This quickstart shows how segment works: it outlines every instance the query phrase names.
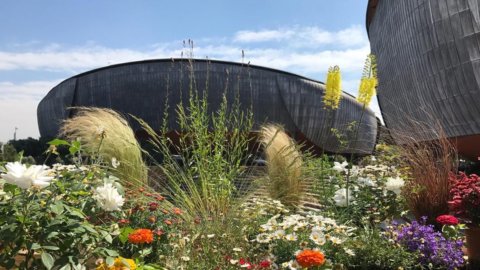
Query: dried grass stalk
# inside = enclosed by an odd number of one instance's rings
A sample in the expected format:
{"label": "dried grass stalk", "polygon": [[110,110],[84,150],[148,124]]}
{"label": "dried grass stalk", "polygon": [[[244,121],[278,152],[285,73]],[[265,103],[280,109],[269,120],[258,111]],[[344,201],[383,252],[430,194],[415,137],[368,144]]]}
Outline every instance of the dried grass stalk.
{"label": "dried grass stalk", "polygon": [[267,162],[268,178],[266,186],[270,196],[274,199],[280,200],[285,205],[291,207],[297,207],[304,192],[304,187],[302,183],[302,157],[297,145],[285,132],[283,128],[277,125],[271,124],[261,127],[260,141],[264,147]]}
{"label": "dried grass stalk", "polygon": [[119,166],[114,170],[122,183],[139,184],[144,184],[147,180],[147,167],[142,158],[142,150],[136,139],[133,131],[123,117],[113,110],[105,108],[85,107],[75,107],[75,116],[64,121],[60,131],[60,134],[70,140],[75,140],[79,138],[82,144],[82,148],[90,155],[98,155],[108,165],[113,157],[120,162]]}
{"label": "dried grass stalk", "polygon": [[417,136],[413,137],[409,136],[401,136],[400,147],[400,152],[409,177],[404,187],[403,194],[410,209],[417,219],[423,216],[427,216],[429,223],[434,224],[435,218],[439,215],[448,213],[448,205],[450,185],[449,182],[449,174],[456,171],[458,167],[458,156],[455,146],[449,141],[440,124],[426,126],[415,123],[419,130],[425,130],[427,129],[432,132],[424,132],[430,136],[433,132],[437,139],[432,141],[431,137],[427,140],[423,140]]}

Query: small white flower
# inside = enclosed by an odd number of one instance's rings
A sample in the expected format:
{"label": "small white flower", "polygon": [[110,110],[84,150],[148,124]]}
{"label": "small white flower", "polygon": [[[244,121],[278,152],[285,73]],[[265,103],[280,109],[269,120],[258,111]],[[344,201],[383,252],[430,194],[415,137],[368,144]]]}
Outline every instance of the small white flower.
{"label": "small white flower", "polygon": [[309,238],[316,244],[319,245],[324,245],[326,243],[326,239],[324,234],[321,231],[317,230],[312,230],[312,233],[311,233]]}
{"label": "small white flower", "polygon": [[243,250],[240,248],[233,248],[233,251],[236,252],[240,252]]}
{"label": "small white flower", "polygon": [[93,197],[97,202],[100,207],[106,211],[113,211],[120,210],[121,206],[123,206],[124,202],[124,198],[119,194],[117,188],[112,185],[112,183],[104,183],[104,185],[96,188]]}
{"label": "small white flower", "polygon": [[290,234],[285,235],[285,239],[288,241],[297,241],[297,239],[298,239],[296,234],[294,233]]}
{"label": "small white flower", "polygon": [[269,243],[271,240],[271,238],[270,234],[266,233],[262,233],[257,235],[256,240],[259,243]]}
{"label": "small white flower", "polygon": [[214,234],[211,234],[207,235],[207,238],[212,238],[216,235]]}
{"label": "small white flower", "polygon": [[399,195],[401,192],[401,190],[404,185],[404,181],[402,178],[398,177],[394,178],[390,177],[389,178],[388,177],[385,186],[386,189],[394,192],[395,194]]}
{"label": "small white flower", "polygon": [[181,259],[184,261],[190,261],[190,257],[186,256],[182,256]]}
{"label": "small white flower", "polygon": [[[347,190],[344,188],[342,188],[336,191],[334,196],[333,199],[335,202],[337,206],[343,207],[347,206]],[[354,199],[351,193],[351,190],[348,190],[348,203],[350,203],[354,201]]]}
{"label": "small white flower", "polygon": [[340,238],[332,236],[332,237],[329,238],[329,239],[333,244],[338,245],[342,243],[343,243],[343,239],[342,241]]}
{"label": "small white flower", "polygon": [[355,254],[353,250],[346,248],[344,248],[344,251],[350,256],[355,256]]}
{"label": "small white flower", "polygon": [[278,230],[273,233],[274,237],[278,239],[282,239],[285,235],[285,231],[283,230]]}
{"label": "small white flower", "polygon": [[49,167],[44,165],[32,165],[27,168],[25,164],[21,164],[20,162],[10,162],[5,165],[8,173],[0,175],[5,181],[5,182],[10,184],[15,185],[23,189],[27,189],[31,187],[44,188],[48,186],[53,178],[52,176],[49,176],[50,172]]}
{"label": "small white flower", "polygon": [[114,156],[111,161],[111,163],[112,167],[116,169],[120,164],[120,163]]}
{"label": "small white flower", "polygon": [[345,171],[347,166],[348,166],[348,162],[344,161],[343,163],[335,162],[334,163],[334,167],[333,165],[332,169],[338,172],[343,172]]}
{"label": "small white flower", "polygon": [[292,260],[288,262],[288,265],[289,269],[293,270],[302,269],[304,268],[300,265],[299,264],[296,260]]}
{"label": "small white flower", "polygon": [[234,265],[238,263],[238,260],[230,259],[230,264]]}

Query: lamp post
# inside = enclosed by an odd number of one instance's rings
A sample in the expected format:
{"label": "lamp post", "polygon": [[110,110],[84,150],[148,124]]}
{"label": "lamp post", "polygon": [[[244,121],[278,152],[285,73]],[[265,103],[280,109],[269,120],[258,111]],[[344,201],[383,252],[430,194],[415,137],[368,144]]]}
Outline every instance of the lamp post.
{"label": "lamp post", "polygon": [[19,128],[15,127],[14,136],[14,141],[16,141],[16,134],[18,129]]}

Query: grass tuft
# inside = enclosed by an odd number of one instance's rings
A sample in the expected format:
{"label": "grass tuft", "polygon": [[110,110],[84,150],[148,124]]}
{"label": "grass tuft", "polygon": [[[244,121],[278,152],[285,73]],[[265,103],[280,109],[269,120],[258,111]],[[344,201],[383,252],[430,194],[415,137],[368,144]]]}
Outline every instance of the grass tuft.
{"label": "grass tuft", "polygon": [[302,181],[302,157],[297,145],[286,133],[282,127],[273,124],[269,124],[261,127],[260,141],[264,147],[267,162],[268,178],[266,185],[268,191],[271,198],[279,200],[288,207],[297,207],[304,192]]}
{"label": "grass tuft", "polygon": [[[75,107],[75,116],[64,121],[60,131],[60,134],[70,140],[80,140],[85,151],[92,156],[98,156],[104,163],[109,165],[120,179],[122,183],[137,184],[145,184],[147,180],[148,169],[142,158],[142,151],[136,139],[133,131],[123,117],[113,110],[105,108],[85,107]],[[112,161],[113,158],[120,162],[117,168],[113,168]]]}

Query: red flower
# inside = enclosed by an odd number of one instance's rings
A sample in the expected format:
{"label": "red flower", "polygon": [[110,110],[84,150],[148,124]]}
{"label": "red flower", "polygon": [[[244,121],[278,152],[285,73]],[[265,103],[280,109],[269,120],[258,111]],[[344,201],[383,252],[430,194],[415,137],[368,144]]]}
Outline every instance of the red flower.
{"label": "red flower", "polygon": [[269,268],[271,266],[271,262],[268,260],[264,260],[262,261],[258,264],[260,267],[261,268]]}
{"label": "red flower", "polygon": [[173,208],[172,212],[177,215],[181,215],[182,213],[181,209],[177,208]]}
{"label": "red flower", "polygon": [[171,220],[167,219],[166,220],[165,218],[164,223],[168,225],[172,225],[173,222]]}
{"label": "red flower", "polygon": [[152,243],[153,241],[153,233],[151,230],[147,229],[138,229],[129,234],[128,238],[129,242],[135,244]]}
{"label": "red flower", "polygon": [[296,257],[297,262],[304,268],[308,268],[316,266],[320,266],[324,264],[325,262],[325,257],[323,253],[319,251],[306,249],[306,250],[301,251]]}
{"label": "red flower", "polygon": [[158,203],[154,202],[150,202],[152,203],[149,203],[149,209],[150,211],[154,211],[157,210],[158,206],[159,206]]}
{"label": "red flower", "polygon": [[437,222],[442,225],[457,225],[459,222],[457,218],[451,215],[441,215],[436,218],[436,220]]}
{"label": "red flower", "polygon": [[121,219],[117,222],[120,224],[128,224],[129,222],[129,220],[125,219]]}

